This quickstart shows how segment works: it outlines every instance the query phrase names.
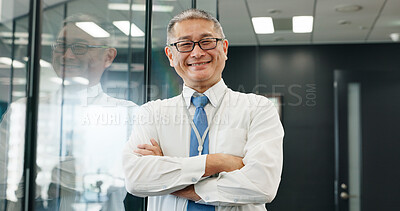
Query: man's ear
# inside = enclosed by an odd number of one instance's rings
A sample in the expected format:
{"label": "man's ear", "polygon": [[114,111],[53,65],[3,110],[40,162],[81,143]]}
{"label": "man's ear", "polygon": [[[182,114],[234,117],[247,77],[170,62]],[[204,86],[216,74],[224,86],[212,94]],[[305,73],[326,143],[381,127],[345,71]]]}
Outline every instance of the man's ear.
{"label": "man's ear", "polygon": [[228,47],[229,43],[228,40],[225,39],[222,41],[223,45],[223,49],[225,56],[225,60],[229,59],[228,58],[227,56],[228,52]]}
{"label": "man's ear", "polygon": [[172,49],[170,47],[166,46],[165,49],[165,53],[169,60],[171,68],[172,67],[174,67],[173,58]]}
{"label": "man's ear", "polygon": [[114,48],[109,48],[105,50],[105,55],[104,53],[105,59],[104,68],[108,68],[111,65],[117,54],[117,50]]}

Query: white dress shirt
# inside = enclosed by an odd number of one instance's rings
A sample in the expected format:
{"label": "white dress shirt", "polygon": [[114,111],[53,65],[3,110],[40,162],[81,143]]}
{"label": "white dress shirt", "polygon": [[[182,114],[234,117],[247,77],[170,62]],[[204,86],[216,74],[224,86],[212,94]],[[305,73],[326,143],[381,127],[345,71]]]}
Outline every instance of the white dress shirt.
{"label": "white dress shirt", "polygon": [[[195,191],[202,199],[196,202],[215,205],[217,211],[239,210],[248,211],[266,210],[264,204],[272,201],[276,194],[280,181],[283,158],[282,144],[284,133],[278,114],[272,102],[264,97],[253,94],[245,94],[233,91],[227,88],[222,80],[203,93],[208,97],[210,102],[204,107],[210,127],[209,132],[209,153],[224,153],[243,157],[244,168],[230,172],[221,172],[218,177],[201,178],[205,171],[206,155],[189,157],[190,137],[191,129],[185,109],[189,109],[192,119],[196,108],[190,103],[191,96],[196,91],[184,85],[183,91],[184,101],[181,95],[169,99],[152,101],[142,106],[138,111],[130,139],[126,145],[123,154],[123,165],[125,173],[126,187],[131,194],[139,196],[149,196],[148,205],[148,211],[186,211],[187,200],[170,194],[194,183]],[[139,144],[149,144],[153,137],[159,144],[165,156],[142,156],[133,152]],[[213,114],[220,100],[224,96],[219,109],[213,120]]]}

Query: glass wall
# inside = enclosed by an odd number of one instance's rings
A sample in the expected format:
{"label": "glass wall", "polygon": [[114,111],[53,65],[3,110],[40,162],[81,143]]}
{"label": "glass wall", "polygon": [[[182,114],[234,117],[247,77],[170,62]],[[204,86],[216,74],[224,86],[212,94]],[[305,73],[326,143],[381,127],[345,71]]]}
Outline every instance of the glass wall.
{"label": "glass wall", "polygon": [[[28,27],[29,21],[28,16],[24,15],[28,13],[29,9],[25,6],[17,7],[13,1],[3,1],[1,6],[0,27],[0,114],[1,118],[0,129],[0,210],[20,210],[21,198],[24,197],[22,178],[24,162],[24,143],[26,99],[27,72],[28,40],[29,34]],[[29,0],[22,0],[18,2],[29,6]]]}
{"label": "glass wall", "polygon": [[[24,180],[24,151],[36,150],[35,199],[34,206],[36,210],[124,210],[124,200],[126,193],[122,171],[121,151],[130,134],[135,109],[145,101],[144,67],[145,13],[145,0],[107,0],[43,1],[40,67],[40,79],[38,121],[34,123],[37,127],[37,149],[25,149],[25,124],[27,93],[29,22],[29,0],[0,1],[0,113],[1,117],[0,162],[0,210],[24,210],[25,191],[28,186]],[[142,198],[130,205],[139,211],[143,206]],[[10,12],[4,8],[11,8]]]}
{"label": "glass wall", "polygon": [[179,94],[183,83],[180,77],[176,73],[172,66],[170,68],[169,62],[165,54],[164,49],[166,45],[167,31],[167,26],[170,19],[181,11],[192,7],[192,1],[188,0],[172,1],[154,0],[153,3],[152,26],[152,47],[151,68],[149,94],[151,100],[158,99],[164,99]]}

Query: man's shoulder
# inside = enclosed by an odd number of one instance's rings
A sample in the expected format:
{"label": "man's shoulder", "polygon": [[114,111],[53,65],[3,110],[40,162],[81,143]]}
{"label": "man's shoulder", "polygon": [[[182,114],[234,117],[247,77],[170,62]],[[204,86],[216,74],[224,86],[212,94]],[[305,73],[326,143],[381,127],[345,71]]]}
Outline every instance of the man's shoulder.
{"label": "man's shoulder", "polygon": [[230,96],[231,100],[234,100],[239,102],[244,103],[250,106],[269,106],[272,102],[265,96],[257,94],[251,93],[246,93],[235,91],[229,89]]}

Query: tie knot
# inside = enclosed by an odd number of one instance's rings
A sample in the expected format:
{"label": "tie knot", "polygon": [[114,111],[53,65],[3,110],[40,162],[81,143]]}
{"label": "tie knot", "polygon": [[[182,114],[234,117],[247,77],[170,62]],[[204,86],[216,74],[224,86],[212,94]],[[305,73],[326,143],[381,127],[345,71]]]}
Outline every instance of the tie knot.
{"label": "tie knot", "polygon": [[201,96],[195,97],[193,95],[191,99],[193,104],[196,108],[201,107],[203,108],[208,102],[208,100],[207,96]]}

